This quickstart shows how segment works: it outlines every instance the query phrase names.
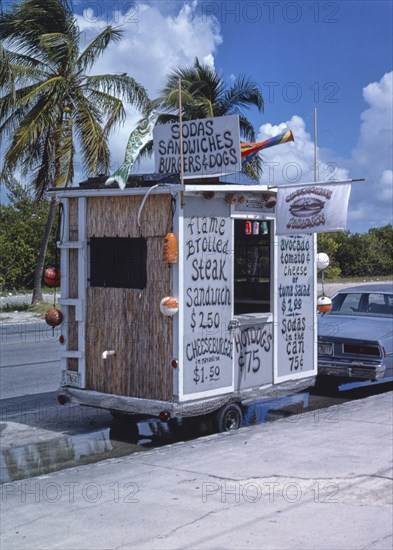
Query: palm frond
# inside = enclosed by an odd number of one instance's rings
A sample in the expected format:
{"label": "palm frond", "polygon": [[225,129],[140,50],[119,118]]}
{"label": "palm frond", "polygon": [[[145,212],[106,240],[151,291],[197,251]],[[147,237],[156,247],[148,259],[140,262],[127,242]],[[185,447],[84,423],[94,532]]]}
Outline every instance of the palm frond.
{"label": "palm frond", "polygon": [[14,73],[9,53],[3,46],[0,42],[0,86],[7,89],[14,90]]}
{"label": "palm frond", "polygon": [[90,76],[86,74],[110,44],[118,41],[123,33],[119,30],[108,26],[80,53],[80,31],[73,13],[71,0],[22,0],[17,4],[11,5],[7,12],[0,14],[0,82],[2,86],[0,94],[0,137],[10,138],[4,157],[3,175],[11,177],[13,172],[18,168],[26,175],[32,176],[39,198],[48,186],[69,184],[72,179],[75,154],[75,145],[78,141],[85,171],[91,174],[107,170],[110,163],[108,143],[109,133],[125,119],[124,101],[142,109],[148,109],[149,100],[145,89],[128,75],[104,75]]}
{"label": "palm frond", "polygon": [[109,167],[110,161],[110,155],[108,145],[101,124],[101,114],[94,104],[85,97],[80,92],[76,99],[76,106],[74,116],[76,130],[81,146],[81,153],[83,158],[85,169],[91,174],[95,175],[101,171],[105,173]]}
{"label": "palm frond", "polygon": [[9,11],[2,14],[0,20],[0,40],[11,42],[15,51],[22,52],[29,52],[31,56],[41,55],[40,46],[40,37],[50,29],[53,32],[57,32],[71,34],[75,35],[75,21],[71,7],[66,0],[23,0],[20,3],[11,5]]}
{"label": "palm frond", "polygon": [[111,42],[116,42],[120,40],[123,33],[120,29],[115,29],[108,25],[100,34],[96,36],[79,56],[76,62],[76,70],[79,72],[85,72],[90,69],[92,66],[103,53]]}
{"label": "palm frond", "polygon": [[[31,93],[34,88],[34,85],[16,89],[13,89],[2,97],[0,97],[0,124],[9,119],[10,117],[15,119],[14,123],[10,126],[15,129],[20,123],[24,115],[28,110],[27,106],[22,100],[25,95]],[[4,129],[0,129],[0,136],[4,133]]]}
{"label": "palm frond", "polygon": [[22,107],[34,104],[38,100],[46,99],[48,103],[51,102],[53,106],[59,101],[64,100],[64,98],[66,87],[66,83],[63,76],[55,76],[42,82],[38,83],[22,96],[19,98],[19,103]]}
{"label": "palm frond", "polygon": [[251,106],[255,106],[262,113],[264,108],[264,103],[261,89],[254,81],[244,76],[239,76],[235,81],[232,87],[226,91],[222,98],[222,103],[223,109],[230,111],[234,106],[248,109]]}
{"label": "palm frond", "polygon": [[74,159],[75,151],[73,141],[73,119],[71,115],[66,121],[57,128],[55,136],[56,143],[55,160],[55,166],[56,166],[54,182],[54,187],[64,187],[68,185],[73,181],[74,171]]}
{"label": "palm frond", "polygon": [[21,123],[15,131],[10,145],[5,156],[5,164],[9,170],[15,169],[21,159],[26,169],[30,168],[29,162],[27,165],[25,160],[30,146],[36,147],[43,135],[47,133],[47,128],[53,128],[53,120],[54,114],[51,104],[43,100],[34,105],[24,117]]}
{"label": "palm frond", "polygon": [[45,58],[47,63],[54,66],[59,65],[61,68],[71,64],[75,57],[77,52],[76,44],[71,37],[64,33],[54,32],[52,33],[46,33],[41,35],[39,41],[41,51],[45,53]]}
{"label": "palm frond", "polygon": [[260,155],[256,154],[251,161],[246,163],[242,170],[242,172],[259,182],[263,173],[263,160]]}
{"label": "palm frond", "polygon": [[85,89],[87,94],[89,90],[94,90],[101,91],[107,94],[111,94],[116,97],[122,98],[126,102],[135,105],[136,108],[145,110],[149,102],[149,99],[145,88],[137,82],[131,77],[125,74],[119,75],[103,74],[105,75],[95,75],[86,77],[83,89]]}
{"label": "palm frond", "polygon": [[46,190],[54,186],[55,176],[55,149],[53,132],[49,129],[43,136],[39,153],[40,161],[33,177],[32,185],[34,186],[36,193],[36,200],[40,200],[43,196]]}
{"label": "palm frond", "polygon": [[256,137],[256,135],[254,127],[247,117],[246,117],[240,112],[239,112],[235,109],[234,108],[233,114],[238,114],[239,116],[239,120],[240,132],[241,138],[251,142],[255,141]]}

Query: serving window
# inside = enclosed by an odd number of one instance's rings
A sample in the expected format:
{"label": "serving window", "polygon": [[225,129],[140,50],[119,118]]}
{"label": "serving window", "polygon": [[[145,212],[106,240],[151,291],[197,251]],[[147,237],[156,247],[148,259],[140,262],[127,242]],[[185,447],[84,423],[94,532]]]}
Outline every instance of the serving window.
{"label": "serving window", "polygon": [[118,288],[141,289],[146,288],[147,277],[146,270],[146,262],[147,252],[146,239],[142,238],[100,237],[92,237],[89,242],[90,248],[90,286],[95,287],[109,287]]}
{"label": "serving window", "polygon": [[262,313],[271,311],[271,221],[256,221],[241,219],[234,219],[234,233],[235,237],[234,248],[234,314]]}

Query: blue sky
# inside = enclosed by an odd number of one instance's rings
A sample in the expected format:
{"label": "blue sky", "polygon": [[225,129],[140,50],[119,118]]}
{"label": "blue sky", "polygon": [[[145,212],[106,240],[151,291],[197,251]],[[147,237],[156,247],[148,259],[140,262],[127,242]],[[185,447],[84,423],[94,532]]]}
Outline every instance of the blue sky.
{"label": "blue sky", "polygon": [[[73,4],[85,43],[107,24],[120,25],[124,30],[124,38],[120,44],[113,46],[99,63],[95,72],[127,72],[146,87],[151,97],[156,95],[168,71],[176,67],[191,64],[196,57],[215,67],[229,84],[235,75],[248,74],[260,85],[265,99],[264,114],[251,109],[248,114],[261,140],[291,128],[295,136],[295,142],[265,150],[263,157],[267,166],[261,183],[307,182],[312,180],[313,144],[313,110],[317,108],[318,124],[318,155],[320,163],[320,181],[330,178],[366,178],[366,182],[353,184],[349,206],[348,229],[352,232],[363,232],[392,222],[392,2],[387,0],[284,1],[276,0],[183,1],[75,0]],[[126,126],[111,138],[114,165],[122,162],[127,138],[140,115],[130,110]],[[141,170],[149,169],[149,165],[141,165]]]}

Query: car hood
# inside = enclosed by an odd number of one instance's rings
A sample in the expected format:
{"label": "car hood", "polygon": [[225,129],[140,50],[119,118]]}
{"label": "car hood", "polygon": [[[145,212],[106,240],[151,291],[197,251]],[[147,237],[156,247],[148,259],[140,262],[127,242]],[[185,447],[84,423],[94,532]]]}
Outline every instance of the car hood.
{"label": "car hood", "polygon": [[318,317],[318,336],[354,339],[359,339],[373,341],[390,337],[392,339],[392,332],[393,322],[392,318],[368,317],[358,317],[343,315],[326,314]]}

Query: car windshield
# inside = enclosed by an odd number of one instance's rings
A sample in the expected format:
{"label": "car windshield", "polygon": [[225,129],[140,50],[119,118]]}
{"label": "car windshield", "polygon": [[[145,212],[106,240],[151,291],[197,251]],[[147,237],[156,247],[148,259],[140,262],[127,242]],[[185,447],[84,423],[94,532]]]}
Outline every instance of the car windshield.
{"label": "car windshield", "polygon": [[393,316],[393,294],[390,294],[378,292],[349,292],[347,293],[343,292],[336,295],[332,300],[333,304],[332,311],[337,314],[354,315]]}

